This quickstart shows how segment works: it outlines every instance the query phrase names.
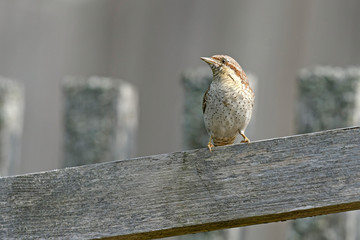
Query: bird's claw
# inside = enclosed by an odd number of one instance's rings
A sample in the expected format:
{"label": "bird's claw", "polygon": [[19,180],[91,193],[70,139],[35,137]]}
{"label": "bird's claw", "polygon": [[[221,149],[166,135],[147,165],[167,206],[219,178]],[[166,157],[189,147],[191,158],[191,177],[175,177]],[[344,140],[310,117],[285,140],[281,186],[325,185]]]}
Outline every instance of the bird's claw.
{"label": "bird's claw", "polygon": [[209,151],[212,152],[212,148],[214,148],[214,146],[210,141],[207,146],[208,146]]}
{"label": "bird's claw", "polygon": [[250,143],[250,140],[245,136],[244,135],[244,140],[241,141],[241,143]]}

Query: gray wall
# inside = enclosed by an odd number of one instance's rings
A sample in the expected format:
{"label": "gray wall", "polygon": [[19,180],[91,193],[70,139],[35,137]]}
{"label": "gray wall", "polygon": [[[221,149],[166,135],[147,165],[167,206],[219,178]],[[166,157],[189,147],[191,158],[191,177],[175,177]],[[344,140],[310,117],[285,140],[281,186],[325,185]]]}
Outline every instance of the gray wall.
{"label": "gray wall", "polygon": [[360,0],[307,0],[303,1],[273,0],[215,1],[141,0],[68,0],[56,1],[34,0],[1,0],[0,7],[0,75],[22,81],[26,88],[26,103],[22,157],[22,166],[18,173],[33,172],[61,167],[62,151],[62,122],[60,82],[65,75],[96,75],[122,78],[132,83],[138,88],[140,97],[140,119],[138,137],[137,156],[182,150],[181,126],[183,94],[179,76],[183,70],[205,65],[198,57],[221,53],[228,54],[237,59],[245,70],[255,73],[259,79],[256,95],[258,99],[256,127],[252,140],[288,135],[294,133],[294,102],[296,98],[295,76],[298,69],[316,64],[328,64],[336,66],[360,65]]}

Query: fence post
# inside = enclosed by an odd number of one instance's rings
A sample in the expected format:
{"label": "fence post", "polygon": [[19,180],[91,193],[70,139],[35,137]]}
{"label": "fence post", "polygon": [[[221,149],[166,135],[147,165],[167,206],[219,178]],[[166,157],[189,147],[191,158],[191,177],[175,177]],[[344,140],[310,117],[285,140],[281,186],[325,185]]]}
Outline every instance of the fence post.
{"label": "fence post", "polygon": [[[184,149],[191,149],[206,147],[209,139],[209,136],[204,125],[202,109],[202,104],[203,96],[212,81],[212,73],[208,66],[204,66],[196,69],[185,71],[182,75],[182,82],[185,92],[184,115],[183,129],[184,143]],[[246,235],[245,228],[239,228],[235,229],[223,230],[212,232],[208,232],[191,235],[191,237],[183,236],[177,237],[180,239],[222,239],[237,239],[244,240]],[[255,75],[248,73],[247,75],[249,79],[250,85],[256,93],[257,81]],[[251,138],[251,133],[256,119],[254,116],[246,130],[247,135]],[[241,141],[241,137],[236,139],[235,143],[239,143]],[[253,115],[255,115],[255,111],[254,109]],[[256,102],[255,104],[255,108],[256,110]]]}
{"label": "fence post", "polygon": [[4,176],[17,174],[19,172],[21,153],[21,143],[23,123],[24,105],[24,89],[23,85],[12,80],[0,77],[0,176]]}
{"label": "fence post", "polygon": [[[298,90],[297,129],[298,133],[304,133],[356,125],[360,125],[360,69],[355,67],[346,69],[327,67],[315,67],[315,68],[302,70],[298,76]],[[321,216],[314,218],[300,219],[292,222],[292,229],[290,239],[306,239],[310,240],[321,239],[340,239],[353,240],[360,239],[359,226],[359,212],[344,213]]]}
{"label": "fence post", "polygon": [[79,77],[67,77],[63,82],[64,108],[64,166],[75,166],[94,163],[116,160],[129,158],[134,152],[135,141],[138,119],[138,97],[137,92],[133,86],[128,83],[121,80],[99,77],[91,77],[87,79]]}

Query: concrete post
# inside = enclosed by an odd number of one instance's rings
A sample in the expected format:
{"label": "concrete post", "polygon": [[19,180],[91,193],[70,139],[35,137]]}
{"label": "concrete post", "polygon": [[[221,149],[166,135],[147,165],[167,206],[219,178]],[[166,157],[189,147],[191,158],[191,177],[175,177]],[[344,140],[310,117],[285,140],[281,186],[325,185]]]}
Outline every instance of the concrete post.
{"label": "concrete post", "polygon": [[[315,68],[302,70],[298,76],[298,97],[296,125],[298,133],[313,132],[335,128],[351,126],[360,124],[360,69],[355,67],[346,69],[327,67],[315,67]],[[330,240],[340,239],[353,240],[360,239],[359,224],[360,224],[358,211],[349,212],[296,220],[292,222],[291,236],[290,239],[304,239],[311,240],[326,239]]]}
{"label": "concrete post", "polygon": [[20,172],[21,151],[21,142],[23,125],[24,105],[24,89],[23,85],[8,79],[0,77],[0,176],[5,176],[17,174]]}
{"label": "concrete post", "polygon": [[94,163],[116,160],[130,158],[134,152],[135,140],[138,121],[138,97],[137,92],[133,86],[123,81],[108,78],[98,77],[91,77],[87,79],[79,77],[68,77],[63,82],[64,108],[64,166],[75,166]]}

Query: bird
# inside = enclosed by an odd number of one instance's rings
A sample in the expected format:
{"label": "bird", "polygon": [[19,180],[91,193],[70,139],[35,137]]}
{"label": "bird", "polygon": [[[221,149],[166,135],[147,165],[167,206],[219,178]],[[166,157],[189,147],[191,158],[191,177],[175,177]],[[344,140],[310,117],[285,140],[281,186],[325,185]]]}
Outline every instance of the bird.
{"label": "bird", "polygon": [[206,129],[210,136],[208,144],[208,148],[211,152],[214,147],[233,144],[239,133],[243,138],[242,142],[250,143],[244,132],[250,121],[254,104],[255,95],[249,84],[247,76],[242,68],[232,57],[225,55],[214,55],[210,57],[201,57],[200,59],[207,63],[210,67],[213,74],[213,78],[209,87],[203,97],[202,110]]}

